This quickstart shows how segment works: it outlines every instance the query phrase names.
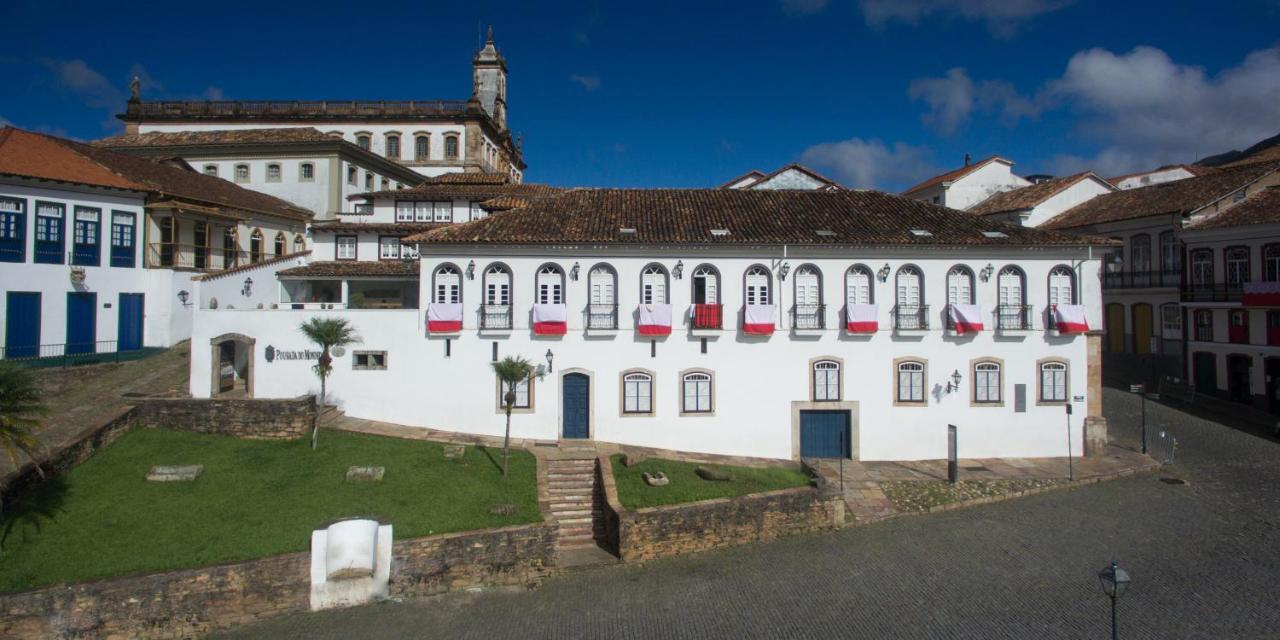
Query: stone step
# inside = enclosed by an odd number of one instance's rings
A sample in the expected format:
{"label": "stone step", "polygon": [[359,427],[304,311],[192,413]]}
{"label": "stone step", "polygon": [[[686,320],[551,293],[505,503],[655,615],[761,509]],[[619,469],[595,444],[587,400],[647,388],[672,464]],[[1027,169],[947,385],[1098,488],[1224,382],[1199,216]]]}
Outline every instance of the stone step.
{"label": "stone step", "polygon": [[590,495],[595,491],[592,483],[583,482],[561,481],[549,481],[546,488],[550,491],[569,489],[580,492],[586,495]]}
{"label": "stone step", "polygon": [[546,475],[548,479],[579,479],[589,482],[594,482],[594,474],[589,472],[583,472],[568,470],[550,470]]}
{"label": "stone step", "polygon": [[582,499],[558,499],[554,500],[549,503],[549,507],[552,511],[565,508],[588,508],[601,506],[596,502],[586,497]]}
{"label": "stone step", "polygon": [[587,508],[583,509],[557,510],[553,509],[552,513],[562,522],[569,520],[577,520],[587,518],[594,520],[598,516],[602,515],[601,511]]}
{"label": "stone step", "polygon": [[592,526],[594,521],[594,519],[588,515],[586,516],[581,516],[557,519],[562,527],[575,525]]}

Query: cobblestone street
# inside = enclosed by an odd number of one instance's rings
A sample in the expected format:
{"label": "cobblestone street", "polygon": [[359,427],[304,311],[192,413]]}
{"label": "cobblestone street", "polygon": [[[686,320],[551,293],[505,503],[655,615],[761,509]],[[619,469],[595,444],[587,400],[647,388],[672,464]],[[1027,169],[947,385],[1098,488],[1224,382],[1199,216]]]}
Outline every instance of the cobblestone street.
{"label": "cobblestone street", "polygon": [[[1133,583],[1120,603],[1120,631],[1123,638],[1275,638],[1280,625],[1274,590],[1280,566],[1280,444],[1152,403],[1147,406],[1148,424],[1173,432],[1180,442],[1176,464],[1159,473],[928,516],[910,516],[836,532],[634,565],[560,575],[533,591],[490,591],[277,619],[235,631],[227,638],[530,638],[864,637],[869,638],[1101,638],[1108,635],[1109,607],[1095,574],[1114,558],[1132,575]],[[1139,400],[1134,396],[1108,388],[1105,400],[1114,440],[1136,444]],[[1187,486],[1160,482],[1167,476],[1188,480]]]}

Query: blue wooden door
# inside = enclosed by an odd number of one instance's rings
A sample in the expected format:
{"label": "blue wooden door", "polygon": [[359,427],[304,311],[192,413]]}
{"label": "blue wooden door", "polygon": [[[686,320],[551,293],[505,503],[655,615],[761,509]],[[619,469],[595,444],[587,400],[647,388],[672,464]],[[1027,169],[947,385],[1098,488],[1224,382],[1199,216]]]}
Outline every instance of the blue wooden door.
{"label": "blue wooden door", "polygon": [[589,379],[585,374],[571,373],[564,376],[562,383],[563,438],[569,439],[574,438],[579,439],[589,437]]}
{"label": "blue wooden door", "polygon": [[801,456],[807,458],[849,458],[851,449],[850,436],[850,414],[846,411],[800,411],[800,436]]}
{"label": "blue wooden door", "polygon": [[6,297],[6,315],[5,326],[6,330],[5,351],[5,358],[24,358],[35,357],[39,355],[41,320],[41,294],[37,292],[20,292],[10,291]]}
{"label": "blue wooden door", "polygon": [[141,349],[143,337],[144,294],[140,293],[119,293],[118,343],[117,347],[119,351],[128,351]]}
{"label": "blue wooden door", "polygon": [[71,292],[67,293],[67,313],[66,354],[92,353],[96,351],[96,293]]}

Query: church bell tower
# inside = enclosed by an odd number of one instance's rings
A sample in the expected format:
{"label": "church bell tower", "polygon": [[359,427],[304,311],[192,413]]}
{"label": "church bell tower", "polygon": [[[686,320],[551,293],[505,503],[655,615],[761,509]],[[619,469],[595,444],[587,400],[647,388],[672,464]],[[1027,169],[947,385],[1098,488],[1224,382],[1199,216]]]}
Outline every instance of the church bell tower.
{"label": "church bell tower", "polygon": [[507,130],[506,105],[506,68],[505,61],[494,44],[492,26],[489,26],[485,46],[477,52],[473,59],[473,94],[479,99],[482,109],[492,117],[500,130]]}

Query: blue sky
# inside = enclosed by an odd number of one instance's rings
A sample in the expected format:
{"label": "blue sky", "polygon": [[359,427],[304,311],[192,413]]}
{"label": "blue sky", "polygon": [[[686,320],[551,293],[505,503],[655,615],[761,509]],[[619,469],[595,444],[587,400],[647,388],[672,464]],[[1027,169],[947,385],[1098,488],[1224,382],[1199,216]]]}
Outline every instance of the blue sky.
{"label": "blue sky", "polygon": [[523,134],[529,180],[564,185],[710,187],[746,171],[801,161],[849,185],[898,190],[937,171],[958,167],[966,151],[978,159],[996,153],[1014,160],[1017,172],[1062,174],[1092,167],[1107,175],[1243,147],[1280,131],[1280,1],[1250,0],[1193,3],[1097,2],[1085,0],[779,0],[729,3],[499,2],[313,2],[298,10],[293,3],[76,3],[10,0],[0,10],[7,37],[0,46],[0,122],[88,140],[115,133],[131,75],[142,75],[146,99],[464,99],[470,94],[470,57],[477,44],[477,24],[493,24],[498,45],[508,61],[510,125]]}

